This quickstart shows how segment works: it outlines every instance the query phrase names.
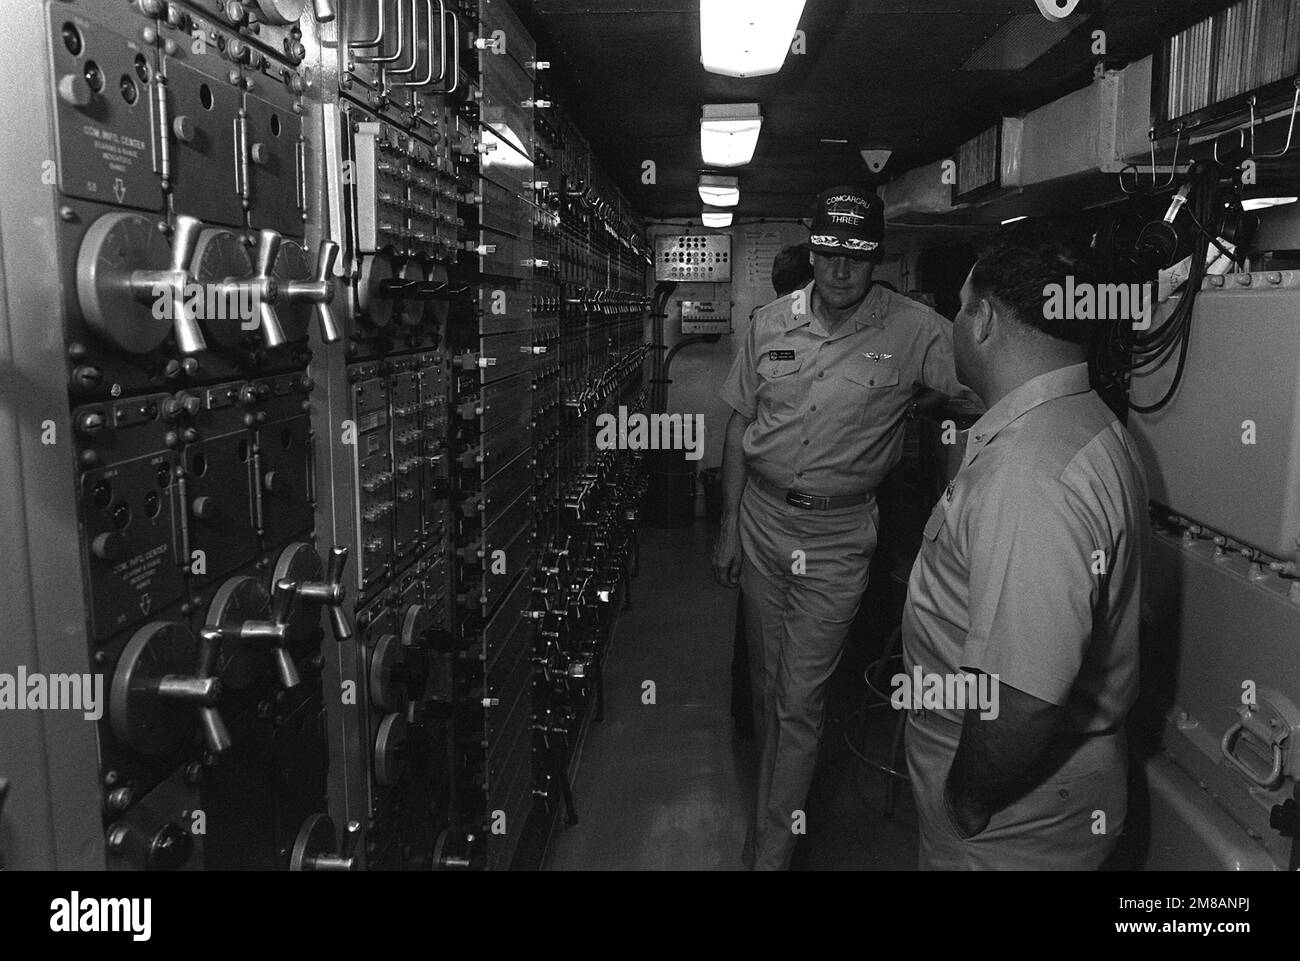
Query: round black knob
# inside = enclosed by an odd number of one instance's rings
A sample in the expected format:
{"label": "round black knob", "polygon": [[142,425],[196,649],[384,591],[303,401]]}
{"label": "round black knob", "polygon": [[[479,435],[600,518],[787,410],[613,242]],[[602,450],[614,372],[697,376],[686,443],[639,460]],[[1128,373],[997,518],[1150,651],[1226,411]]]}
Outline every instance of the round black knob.
{"label": "round black knob", "polygon": [[193,839],[182,827],[174,822],[169,822],[150,839],[148,854],[148,868],[155,870],[175,870],[185,865],[193,853]]}
{"label": "round black knob", "polygon": [[102,413],[95,411],[82,413],[78,418],[77,423],[78,430],[82,433],[88,435],[96,434],[107,426],[107,421]]}
{"label": "round black knob", "polygon": [[115,563],[126,559],[126,539],[122,533],[114,531],[99,534],[92,542],[91,550],[95,557],[101,560]]}

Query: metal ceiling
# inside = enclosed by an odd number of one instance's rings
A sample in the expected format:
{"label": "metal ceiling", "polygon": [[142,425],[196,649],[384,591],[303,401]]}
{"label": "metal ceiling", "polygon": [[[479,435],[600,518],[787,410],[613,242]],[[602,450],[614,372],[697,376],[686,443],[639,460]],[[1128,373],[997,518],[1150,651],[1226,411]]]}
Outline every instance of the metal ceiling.
{"label": "metal ceiling", "polygon": [[[764,105],[764,128],[753,163],[737,170],[743,191],[738,217],[802,217],[817,191],[841,181],[873,182],[858,152],[865,147],[890,147],[895,155],[878,179],[941,158],[1005,114],[1034,109],[1090,82],[1097,57],[1091,52],[1093,30],[1106,30],[1108,66],[1119,66],[1153,52],[1157,39],[1232,3],[1224,0],[1083,0],[1063,37],[1018,18],[1037,11],[1031,0],[808,0],[801,25],[807,36],[807,54],[789,57],[779,75],[737,80],[705,73],[699,62],[699,0],[516,0],[526,20],[549,41],[562,70],[556,85],[632,201],[647,218],[699,217],[699,116],[702,103],[756,101]],[[644,159],[657,163],[657,183],[640,182]],[[1020,70],[971,69],[1025,62]]]}

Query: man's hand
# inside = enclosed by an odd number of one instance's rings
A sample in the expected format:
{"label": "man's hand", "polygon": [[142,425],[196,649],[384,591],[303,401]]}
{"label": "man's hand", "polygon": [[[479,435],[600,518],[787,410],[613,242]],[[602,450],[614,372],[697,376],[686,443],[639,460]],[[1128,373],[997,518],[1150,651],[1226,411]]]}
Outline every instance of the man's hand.
{"label": "man's hand", "polygon": [[954,800],[951,794],[951,781],[945,783],[942,800],[949,819],[952,825],[963,840],[967,840],[982,832],[991,820],[991,813],[975,811],[968,807],[959,806]]}
{"label": "man's hand", "polygon": [[720,533],[716,543],[712,559],[715,575],[720,584],[728,588],[736,588],[739,583],[742,556],[739,534],[739,514],[741,501],[747,478],[747,470],[743,446],[745,433],[753,420],[734,411],[728,421],[722,464],[722,495],[723,507]]}
{"label": "man's hand", "polygon": [[716,579],[725,587],[732,589],[738,587],[742,561],[742,556],[737,522],[724,520],[712,555],[712,563]]}

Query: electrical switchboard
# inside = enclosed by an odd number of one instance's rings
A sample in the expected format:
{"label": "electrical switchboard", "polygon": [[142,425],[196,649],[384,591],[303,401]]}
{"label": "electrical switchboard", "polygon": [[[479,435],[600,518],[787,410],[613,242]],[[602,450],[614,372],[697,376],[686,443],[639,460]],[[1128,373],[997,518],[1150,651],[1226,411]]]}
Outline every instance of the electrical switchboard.
{"label": "electrical switchboard", "polygon": [[[44,77],[39,104],[6,104],[8,127],[51,132],[5,142],[5,165],[32,184],[3,194],[6,359],[3,450],[7,556],[22,557],[18,637],[0,668],[101,679],[101,716],[2,717],[5,737],[42,743],[23,767],[7,770],[5,866],[193,870],[231,868],[322,870],[509,867],[522,857],[521,840],[575,809],[569,785],[577,739],[600,706],[600,663],[634,566],[641,474],[632,454],[594,449],[593,417],[612,405],[641,403],[647,254],[643,229],[551,92],[534,40],[504,0],[239,0],[48,0],[11,13],[16,55],[2,69]],[[499,53],[488,39],[499,30],[511,39]]]}

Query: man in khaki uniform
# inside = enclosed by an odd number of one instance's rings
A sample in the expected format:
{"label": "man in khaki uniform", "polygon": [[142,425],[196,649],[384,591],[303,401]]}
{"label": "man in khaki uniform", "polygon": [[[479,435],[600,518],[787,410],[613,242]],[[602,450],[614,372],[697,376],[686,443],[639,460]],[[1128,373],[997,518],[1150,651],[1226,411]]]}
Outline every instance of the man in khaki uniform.
{"label": "man in khaki uniform", "polygon": [[949,397],[965,393],[955,376],[949,323],[937,314],[871,282],[882,253],[883,205],[873,193],[845,186],[819,196],[810,241],[814,283],[758,310],[720,395],[734,410],[728,425],[723,464],[723,519],[713,561],[720,582],[743,591],[757,734],[762,751],[754,819],[745,855],[755,869],[781,870],[788,866],[798,832],[805,827],[803,808],[813,774],[823,717],[825,685],[834,671],[864,591],[877,535],[876,487],[901,457],[904,421],[918,394],[929,388]]}
{"label": "man in khaki uniform", "polygon": [[1086,324],[1044,319],[1044,296],[1053,285],[1096,283],[1085,260],[1058,237],[1022,227],[984,253],[967,279],[954,329],[957,371],[990,408],[971,429],[962,468],[931,516],[911,578],[903,625],[906,677],[971,677],[996,682],[996,711],[912,701],[907,734],[908,763],[921,829],[920,866],[941,869],[1094,869],[1102,864],[1123,829],[1126,810],[1126,754],[1122,723],[1136,695],[1142,552],[1147,533],[1147,494],[1141,463],[1129,434],[1089,385]]}

